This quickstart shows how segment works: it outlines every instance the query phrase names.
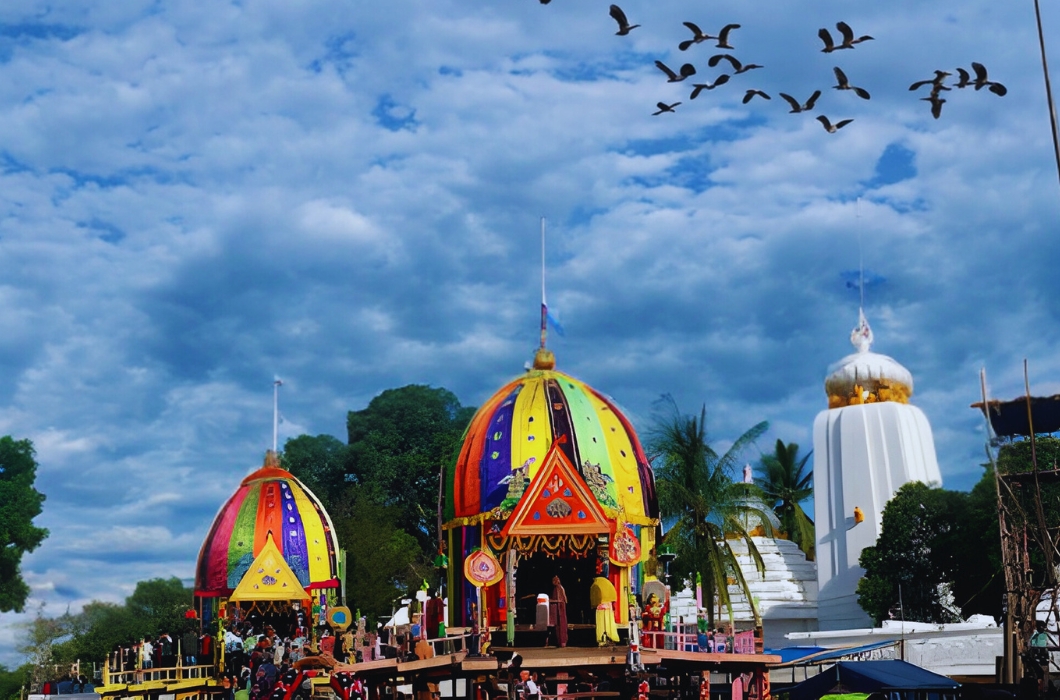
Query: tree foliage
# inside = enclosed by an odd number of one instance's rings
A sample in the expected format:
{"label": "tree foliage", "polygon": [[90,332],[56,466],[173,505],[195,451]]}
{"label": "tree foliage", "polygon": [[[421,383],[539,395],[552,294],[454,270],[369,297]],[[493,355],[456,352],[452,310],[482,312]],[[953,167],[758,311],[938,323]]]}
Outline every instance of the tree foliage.
{"label": "tree foliage", "polygon": [[340,510],[332,515],[340,542],[347,551],[347,605],[352,609],[358,609],[372,620],[390,615],[395,600],[418,588],[422,580],[432,576],[427,557],[415,538],[397,525],[400,514],[397,506],[382,506],[366,495],[359,486],[349,486],[341,502]]}
{"label": "tree foliage", "polygon": [[[50,639],[46,647],[51,659],[46,663],[64,663],[76,660],[102,662],[117,645],[127,645],[149,636],[156,637],[164,631],[176,637],[190,625],[197,629],[198,622],[185,620],[184,614],[193,604],[193,590],[185,587],[177,577],[161,578],[138,582],[134,591],[122,604],[94,601],[87,603],[79,614],[67,613],[53,619],[38,615],[32,631],[34,639]],[[35,658],[41,656],[44,651],[35,651]],[[26,645],[25,652],[30,653],[30,647]]]}
{"label": "tree foliage", "polygon": [[364,487],[363,493],[375,503],[396,509],[398,526],[416,538],[426,553],[432,551],[437,535],[437,513],[440,475],[443,466],[454,458],[464,431],[474,413],[474,408],[462,407],[455,395],[445,389],[419,385],[411,385],[396,389],[386,390],[374,398],[364,410],[348,412],[347,423],[349,447],[348,478]]}
{"label": "tree foliage", "polygon": [[331,436],[322,434],[316,436],[302,435],[286,441],[281,459],[282,466],[293,474],[321,500],[326,509],[330,510],[337,503],[347,484],[346,475],[350,468],[350,449],[346,444]]}
{"label": "tree foliage", "polygon": [[760,491],[754,485],[735,482],[732,476],[739,464],[740,455],[769,427],[766,422],[759,423],[739,437],[728,451],[720,455],[710,446],[706,432],[706,412],[704,406],[698,417],[681,414],[671,396],[662,399],[663,410],[657,417],[649,440],[663,520],[670,525],[663,542],[675,549],[677,570],[701,575],[709,622],[713,627],[715,600],[728,610],[732,619],[732,605],[728,591],[728,579],[733,577],[751,605],[757,626],[761,624],[760,616],[730,543],[730,538],[738,538],[745,542],[759,572],[764,572],[764,563],[746,527],[747,522],[761,523],[768,534],[772,534],[769,518],[763,511]]}
{"label": "tree foliage", "polygon": [[0,664],[0,700],[15,700],[20,698],[21,690],[24,685],[28,684],[31,671],[30,667],[27,665],[14,670],[9,670]]}
{"label": "tree foliage", "polygon": [[347,551],[347,604],[370,616],[389,615],[393,601],[418,587],[424,579],[435,584],[438,574],[430,565],[436,546],[439,479],[443,467],[454,459],[464,431],[474,413],[474,408],[462,406],[454,394],[443,388],[413,385],[381,392],[364,409],[347,413],[347,445],[328,435],[300,436],[286,442],[281,463],[320,497],[334,522],[340,545]]}
{"label": "tree foliage", "polygon": [[860,606],[878,623],[888,618],[935,623],[953,622],[975,613],[999,616],[1002,584],[1000,577],[1000,549],[992,473],[988,472],[971,493],[929,487],[917,481],[902,486],[884,509],[881,532],[876,545],[863,550],[859,563],[866,571],[857,588]]}
{"label": "tree foliage", "polygon": [[67,614],[52,618],[43,615],[43,605],[38,610],[34,619],[22,624],[22,633],[20,643],[16,649],[27,658],[27,665],[31,668],[29,681],[32,686],[39,687],[43,682],[55,679],[56,672],[53,665],[62,660],[54,653],[60,642],[70,636],[71,615]]}
{"label": "tree foliage", "polygon": [[14,611],[22,612],[30,590],[22,577],[20,568],[22,556],[36,549],[47,535],[47,530],[33,525],[32,520],[41,513],[45,496],[34,488],[37,465],[32,441],[26,440],[15,440],[9,436],[0,437],[0,612]]}
{"label": "tree foliage", "polygon": [[761,488],[779,521],[781,529],[807,556],[812,561],[815,557],[815,525],[802,508],[801,504],[813,495],[813,470],[806,471],[807,462],[812,455],[812,451],[800,459],[798,455],[799,447],[796,443],[785,444],[778,438],[773,454],[763,454],[759,464],[759,476],[754,482]]}

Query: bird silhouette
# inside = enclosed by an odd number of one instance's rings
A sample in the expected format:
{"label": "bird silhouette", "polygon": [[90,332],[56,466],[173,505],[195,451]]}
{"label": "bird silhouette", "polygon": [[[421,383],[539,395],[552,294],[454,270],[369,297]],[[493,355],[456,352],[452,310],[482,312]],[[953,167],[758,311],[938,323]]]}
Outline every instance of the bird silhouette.
{"label": "bird silhouette", "polygon": [[745,94],[742,100],[742,103],[745,104],[749,103],[756,95],[761,97],[766,100],[770,100],[771,98],[768,94],[760,90],[754,89],[748,89]]}
{"label": "bird silhouette", "polygon": [[706,34],[695,24],[691,22],[686,21],[682,23],[693,32],[693,37],[692,39],[680,42],[679,47],[680,50],[684,51],[694,44],[701,43],[708,40],[712,40],[718,38],[713,36]]}
{"label": "bird silhouette", "polygon": [[687,21],[682,23],[693,32],[693,38],[679,43],[679,49],[684,51],[693,45],[710,40],[717,40],[717,48],[733,50],[734,47],[729,44],[729,35],[732,30],[740,28],[740,24],[727,24],[722,28],[717,36],[704,33],[696,24]]}
{"label": "bird silhouette", "polygon": [[779,93],[781,98],[782,98],[790,104],[792,108],[789,113],[798,113],[812,110],[817,100],[821,95],[821,91],[817,89],[804,104],[800,104],[796,99],[791,96],[784,93]]}
{"label": "bird silhouette", "polygon": [[844,72],[839,67],[835,67],[834,71],[837,81],[837,85],[833,86],[836,90],[853,90],[858,97],[866,100],[870,99],[870,94],[864,89],[850,84],[848,79]]}
{"label": "bird silhouette", "polygon": [[[933,85],[933,91],[950,90],[950,88],[944,85],[944,79],[952,74],[948,72],[940,70],[935,70],[935,77],[931,79],[917,81],[910,85],[909,90],[914,91],[926,85]],[[967,77],[967,72],[964,73]]]}
{"label": "bird silhouette", "polygon": [[671,104],[667,104],[663,102],[658,102],[657,105],[658,111],[652,113],[653,116],[659,115],[666,112],[675,112],[675,107],[683,103],[677,102]]}
{"label": "bird silhouette", "polygon": [[839,121],[833,125],[825,115],[818,115],[815,120],[819,121],[828,133],[836,133],[837,131],[853,121],[853,119],[846,119]]}
{"label": "bird silhouette", "polygon": [[690,99],[694,99],[704,90],[711,90],[728,82],[730,77],[728,74],[722,74],[715,80],[713,84],[701,84],[693,83],[693,90],[690,96]]}
{"label": "bird silhouette", "polygon": [[610,16],[618,23],[619,29],[615,35],[622,36],[628,35],[631,30],[640,26],[640,24],[630,25],[625,14],[621,8],[615,4],[611,4],[609,12]]}
{"label": "bird silhouette", "polygon": [[984,87],[988,87],[989,91],[999,96],[1004,96],[1007,92],[1007,88],[1001,84],[988,79],[987,70],[983,64],[972,62],[971,66],[975,74],[974,86],[977,91]]}
{"label": "bird silhouette", "polygon": [[930,94],[930,96],[925,98],[920,98],[921,100],[930,102],[932,115],[935,119],[939,119],[941,115],[942,105],[947,101],[941,97],[939,91],[933,90]]}
{"label": "bird silhouette", "polygon": [[866,41],[875,39],[871,36],[865,35],[855,39],[853,31],[847,23],[841,21],[835,24],[841,35],[841,42],[836,45],[829,31],[825,28],[819,30],[818,35],[824,44],[823,53],[830,53],[835,50],[848,49],[853,49],[856,44]]}
{"label": "bird silhouette", "polygon": [[729,54],[717,54],[708,58],[708,66],[713,67],[717,66],[722,59],[728,60],[734,70],[734,74],[740,74],[755,69],[764,67],[757,64],[743,64],[736,58]]}
{"label": "bird silhouette", "polygon": [[540,2],[540,4],[546,5],[550,3],[552,1],[550,0],[539,0]]}
{"label": "bird silhouette", "polygon": [[955,86],[960,89],[962,89],[973,85],[969,72],[962,68],[956,68],[959,79]]}
{"label": "bird silhouette", "polygon": [[742,26],[739,24],[727,24],[721,30],[717,38],[717,48],[732,50],[734,47],[730,45],[728,40],[730,32],[735,29],[738,29]]}
{"label": "bird silhouette", "polygon": [[659,60],[655,60],[655,65],[668,76],[668,82],[680,82],[696,73],[696,69],[692,64],[688,63],[683,64],[680,68],[680,76]]}

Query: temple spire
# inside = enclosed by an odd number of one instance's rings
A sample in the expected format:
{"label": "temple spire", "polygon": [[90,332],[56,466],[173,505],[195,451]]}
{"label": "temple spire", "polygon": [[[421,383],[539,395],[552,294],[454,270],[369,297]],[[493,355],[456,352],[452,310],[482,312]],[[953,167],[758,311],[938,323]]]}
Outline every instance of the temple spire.
{"label": "temple spire", "polygon": [[850,340],[852,344],[859,353],[865,353],[869,351],[874,339],[872,330],[866,318],[862,307],[859,307],[859,323],[851,333]]}

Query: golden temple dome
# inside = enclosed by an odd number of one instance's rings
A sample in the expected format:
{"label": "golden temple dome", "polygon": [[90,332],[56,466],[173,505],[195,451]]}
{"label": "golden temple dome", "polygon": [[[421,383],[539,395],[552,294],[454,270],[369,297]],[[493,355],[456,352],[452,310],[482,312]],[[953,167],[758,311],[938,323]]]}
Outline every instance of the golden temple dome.
{"label": "golden temple dome", "polygon": [[840,408],[846,406],[888,401],[906,404],[913,392],[913,377],[907,369],[891,357],[869,351],[874,337],[863,312],[859,308],[859,325],[851,332],[851,342],[857,351],[831,366],[825,382],[825,388],[829,401],[829,408]]}

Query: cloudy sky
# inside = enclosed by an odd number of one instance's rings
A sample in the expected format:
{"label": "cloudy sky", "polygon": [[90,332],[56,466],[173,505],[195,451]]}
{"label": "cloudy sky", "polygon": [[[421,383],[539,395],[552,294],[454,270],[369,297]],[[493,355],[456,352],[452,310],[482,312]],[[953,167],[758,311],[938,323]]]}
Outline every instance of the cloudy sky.
{"label": "cloudy sky", "polygon": [[[1031,0],[895,0],[883,4],[834,0],[626,0],[623,7],[639,28],[619,38],[605,0],[391,0],[381,3],[317,0],[50,2],[8,0],[0,12],[0,432],[35,441],[50,539],[23,563],[35,604],[54,615],[94,598],[121,601],[139,579],[191,575],[199,544],[216,509],[271,444],[273,378],[283,378],[281,439],[303,433],[344,436],[344,416],[384,389],[416,382],[446,387],[473,406],[522,369],[536,343],[540,283],[539,219],[548,218],[548,296],[567,333],[551,340],[561,368],[617,398],[643,430],[659,395],[670,392],[689,413],[706,404],[713,436],[722,442],[766,418],[775,437],[809,446],[828,366],[849,352],[859,297],[847,284],[861,254],[870,273],[865,307],[881,351],[901,361],[916,377],[915,401],[931,419],[945,485],[966,490],[978,479],[983,459],[981,418],[970,409],[985,365],[993,394],[1006,399],[1022,393],[1022,360],[1028,357],[1035,393],[1060,392],[1059,191]],[[733,56],[762,66],[690,101],[691,82],[714,82],[713,42],[678,51],[691,19],[711,34],[733,21]],[[937,121],[910,82],[979,60],[1009,93],[952,89]],[[849,50],[821,54],[817,31],[841,20],[876,38]],[[15,664],[16,615],[0,615],[0,663]],[[693,80],[669,85],[654,60],[698,67]],[[814,113],[791,115],[779,92],[803,99],[822,89]],[[1060,11],[1046,6],[1046,34],[1060,62]],[[838,65],[872,100],[831,89]],[[831,135],[813,117],[855,120]],[[673,114],[651,115],[658,101],[681,103]],[[774,96],[740,104],[750,87]]]}

